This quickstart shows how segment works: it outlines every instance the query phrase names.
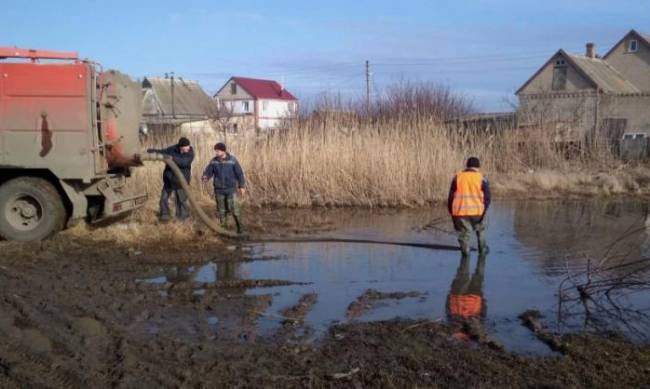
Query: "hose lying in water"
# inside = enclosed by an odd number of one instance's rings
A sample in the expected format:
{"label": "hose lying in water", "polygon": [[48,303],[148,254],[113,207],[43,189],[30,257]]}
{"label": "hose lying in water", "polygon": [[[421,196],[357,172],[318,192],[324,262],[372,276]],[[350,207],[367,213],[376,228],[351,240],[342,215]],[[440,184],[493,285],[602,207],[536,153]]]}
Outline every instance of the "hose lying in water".
{"label": "hose lying in water", "polygon": [[248,242],[255,243],[317,243],[352,243],[367,244],[386,245],[410,247],[435,250],[456,251],[460,251],[460,247],[456,246],[439,244],[432,244],[412,242],[405,242],[383,241],[363,239],[328,238],[324,237],[322,238],[286,238],[252,239]]}
{"label": "hose lying in water", "polygon": [[[176,177],[181,187],[185,192],[192,208],[202,222],[209,228],[219,235],[230,238],[242,239],[246,236],[234,232],[223,229],[220,224],[208,216],[198,204],[192,193],[188,184],[180,169],[170,156],[162,155],[152,155],[150,154],[142,159],[149,161],[163,161],[172,171]],[[432,244],[409,242],[396,242],[361,239],[326,238],[284,238],[278,239],[274,238],[264,239],[257,238],[247,240],[252,243],[307,243],[311,242],[318,243],[349,243],[372,244],[399,246],[421,248],[435,250],[460,251],[460,247],[456,246],[437,244]]]}
{"label": "hose lying in water", "polygon": [[219,223],[209,217],[198,204],[192,193],[188,184],[180,169],[170,156],[162,155],[151,155],[151,154],[142,159],[152,161],[162,161],[169,167],[176,177],[178,182],[188,198],[192,209],[203,223],[217,234],[223,236],[231,238],[241,238],[242,236],[234,232],[223,229]]}

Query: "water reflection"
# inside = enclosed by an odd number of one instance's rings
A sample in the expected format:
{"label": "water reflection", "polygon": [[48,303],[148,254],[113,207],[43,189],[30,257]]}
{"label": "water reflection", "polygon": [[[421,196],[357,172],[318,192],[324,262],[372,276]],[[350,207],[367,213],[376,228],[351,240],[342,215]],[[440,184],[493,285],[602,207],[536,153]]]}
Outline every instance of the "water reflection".
{"label": "water reflection", "polygon": [[625,201],[567,200],[547,202],[515,202],[514,207],[514,217],[513,224],[516,237],[525,247],[525,259],[531,260],[543,271],[549,275],[558,275],[574,268],[583,267],[588,259],[607,260],[611,262],[621,262],[638,259],[648,254],[649,235],[646,225],[646,216],[648,212],[648,204],[640,201]]}
{"label": "water reflection", "polygon": [[[283,310],[296,305],[304,294],[317,293],[318,300],[305,315],[304,323],[322,334],[334,322],[344,322],[347,308],[370,288],[383,293],[418,292],[421,298],[384,299],[374,302],[371,308],[357,319],[366,321],[391,319],[395,317],[436,320],[445,317],[466,336],[468,327],[476,326],[510,350],[541,353],[532,333],[519,324],[518,315],[529,309],[536,309],[545,315],[545,324],[564,330],[615,328],[629,334],[650,333],[647,314],[649,306],[650,267],[641,263],[635,268],[621,266],[628,262],[648,257],[648,241],[647,203],[631,201],[553,201],[549,202],[497,202],[490,210],[488,236],[492,251],[490,258],[479,257],[474,267],[472,259],[459,257],[457,252],[424,250],[411,247],[317,242],[251,243],[243,246],[260,258],[276,258],[272,260],[255,260],[242,263],[216,261],[193,267],[176,267],[165,273],[165,282],[211,283],[220,281],[228,287],[229,305],[221,299],[212,301],[216,294],[209,292],[201,299],[208,301],[222,329],[229,324],[238,329],[255,321],[271,334],[281,326]],[[342,216],[335,229],[317,236],[375,240],[451,244],[456,242],[448,216],[414,210],[395,212],[354,212],[354,217]],[[256,285],[250,280],[282,280],[308,284],[243,289],[245,285]],[[589,301],[581,297],[579,286],[591,296]],[[623,325],[617,325],[613,312],[623,317]],[[559,310],[558,295],[567,297]],[[330,211],[333,221],[339,211]],[[589,263],[592,272],[585,272]],[[486,272],[487,260],[491,270]],[[562,283],[569,276],[571,282]]]}
{"label": "water reflection", "polygon": [[452,325],[460,327],[455,334],[456,338],[467,339],[472,335],[468,333],[468,329],[477,325],[486,317],[487,311],[486,302],[483,293],[483,287],[486,259],[485,255],[479,255],[474,273],[470,275],[470,256],[461,254],[460,262],[454,278],[452,282],[449,294],[447,298],[446,309],[448,320]]}

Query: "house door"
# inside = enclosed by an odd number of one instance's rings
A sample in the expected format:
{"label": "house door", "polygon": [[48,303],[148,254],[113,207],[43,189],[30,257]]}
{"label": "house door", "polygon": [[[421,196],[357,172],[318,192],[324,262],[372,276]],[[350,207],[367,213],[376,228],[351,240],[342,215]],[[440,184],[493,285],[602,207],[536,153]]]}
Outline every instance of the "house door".
{"label": "house door", "polygon": [[611,118],[606,118],[602,120],[601,127],[601,134],[605,137],[609,144],[615,144],[620,141],[626,129],[627,125],[627,119]]}

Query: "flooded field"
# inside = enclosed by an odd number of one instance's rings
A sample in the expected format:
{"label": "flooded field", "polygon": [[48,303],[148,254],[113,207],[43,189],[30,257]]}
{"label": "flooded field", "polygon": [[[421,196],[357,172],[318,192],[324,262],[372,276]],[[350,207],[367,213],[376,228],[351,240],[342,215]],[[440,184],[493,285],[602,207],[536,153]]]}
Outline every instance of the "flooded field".
{"label": "flooded field", "polygon": [[197,231],[194,239],[123,244],[107,236],[66,233],[39,245],[0,241],[0,387],[113,387],[120,388],[153,387],[477,387],[531,386],[558,387],[607,387],[616,379],[624,388],[650,382],[649,316],[650,302],[648,257],[650,253],[646,202],[633,200],[597,201],[496,202],[488,217],[489,254],[481,258],[475,250],[466,259],[455,249],[456,239],[444,210],[297,210],[248,212],[250,241],[218,243]]}
{"label": "flooded field", "polygon": [[[299,237],[308,241],[288,242],[245,243],[230,249],[243,251],[246,262],[224,263],[207,258],[207,263],[187,267],[173,266],[155,276],[138,280],[142,282],[167,285],[179,279],[196,284],[238,280],[285,280],[287,285],[246,288],[238,293],[267,298],[268,304],[259,313],[254,330],[257,336],[272,336],[283,328],[288,319],[284,312],[299,304],[307,296],[314,296],[297,324],[308,339],[318,339],[331,325],[359,321],[373,321],[399,318],[459,322],[476,319],[486,334],[510,351],[543,355],[552,351],[527,328],[522,326],[518,316],[526,310],[538,310],[544,317],[543,322],[553,331],[619,331],[635,341],[647,341],[650,333],[650,291],[637,285],[616,284],[608,296],[597,301],[583,301],[572,296],[575,287],[561,294],[560,289],[582,281],[588,266],[611,267],[650,256],[650,230],[645,227],[647,208],[646,203],[624,202],[567,201],[563,202],[499,202],[491,209],[488,224],[488,234],[491,252],[481,259],[476,251],[467,259],[457,251],[393,245],[389,242],[455,245],[456,240],[445,215],[419,210],[381,213],[333,211],[340,214],[338,226],[324,233]],[[239,325],[240,318],[222,319],[214,315],[205,319],[217,328]],[[633,278],[638,282],[650,282],[650,269],[642,270]],[[619,277],[614,269],[596,275],[607,280]],[[200,285],[192,292],[198,297],[206,293]],[[336,239],[358,240],[362,243],[337,242]],[[325,237],[332,238],[333,242],[314,241]],[[364,243],[369,240],[383,243]]]}

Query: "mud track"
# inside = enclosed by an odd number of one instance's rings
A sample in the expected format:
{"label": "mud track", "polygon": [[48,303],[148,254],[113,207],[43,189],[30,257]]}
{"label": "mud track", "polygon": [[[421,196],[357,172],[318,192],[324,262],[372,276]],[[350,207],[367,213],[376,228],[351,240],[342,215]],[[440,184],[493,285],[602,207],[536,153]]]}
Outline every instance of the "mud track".
{"label": "mud track", "polygon": [[[301,340],[291,328],[303,328],[306,316],[319,296],[304,294],[298,304],[283,311],[287,324],[272,337],[260,337],[255,327],[270,303],[272,295],[248,295],[245,288],[284,285],[287,280],[219,280],[212,283],[188,281],[148,284],[136,280],[155,276],[175,262],[180,267],[212,261],[217,265],[249,260],[240,250],[229,250],[219,244],[154,242],[134,248],[108,240],[64,234],[40,245],[0,242],[0,388],[92,388],[343,387],[609,387],[642,387],[650,382],[650,347],[631,345],[618,338],[596,338],[582,334],[563,338],[568,347],[564,356],[543,359],[518,356],[471,341],[458,340],[453,336],[455,329],[437,322],[395,320],[375,323],[355,323],[332,327],[325,337],[317,341]],[[416,296],[375,293],[360,297],[361,301]]]}

